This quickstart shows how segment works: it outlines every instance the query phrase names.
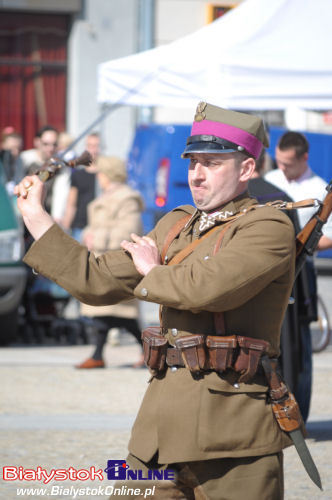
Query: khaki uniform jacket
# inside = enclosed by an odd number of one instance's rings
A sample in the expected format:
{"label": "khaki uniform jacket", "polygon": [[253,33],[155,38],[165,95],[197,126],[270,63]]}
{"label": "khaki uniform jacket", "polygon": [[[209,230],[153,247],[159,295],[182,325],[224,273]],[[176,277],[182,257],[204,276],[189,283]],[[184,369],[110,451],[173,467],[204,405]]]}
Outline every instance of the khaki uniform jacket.
{"label": "khaki uniform jacket", "polygon": [[[110,192],[106,192],[88,204],[88,226],[84,229],[83,238],[85,233],[91,233],[93,236],[93,247],[90,249],[97,257],[108,250],[121,249],[120,243],[125,239],[131,240],[130,233],[135,233],[141,235],[143,231],[141,213],[143,209],[143,202],[139,192],[134,190],[126,184],[119,184],[115,190]],[[137,318],[138,314],[138,299],[134,299],[117,304],[97,307],[81,303],[81,315],[90,317],[95,316],[115,316],[125,318]]]}
{"label": "khaki uniform jacket", "polygon": [[[218,230],[203,241],[182,263],[171,266],[156,266],[144,278],[137,272],[130,257],[124,251],[113,251],[97,258],[54,225],[31,248],[25,258],[26,263],[58,283],[79,299],[94,304],[109,304],[134,296],[149,301],[163,304],[162,318],[164,331],[172,345],[178,336],[200,333],[210,334],[215,332],[213,312],[224,311],[227,334],[238,334],[268,340],[271,344],[270,356],[279,354],[280,328],[293,282],[295,258],[295,237],[292,224],[286,215],[273,208],[265,207],[253,210],[238,218],[226,232],[220,251],[213,257],[213,247],[218,237]],[[257,376],[252,383],[236,384],[237,376],[231,369],[221,376],[213,371],[196,381],[186,369],[168,370],[164,377],[154,378],[149,385],[134,425],[128,451],[147,462],[158,450],[158,461],[164,463],[202,460],[224,457],[256,456],[275,453],[291,443],[289,437],[279,429],[267,400],[267,387],[263,376]],[[199,235],[199,212],[189,205],[174,210],[161,219],[150,235],[161,249],[167,233],[176,221],[188,213],[193,214],[189,223],[171,245],[167,253],[169,260]],[[253,200],[245,195],[223,206],[224,213],[234,213],[253,204]]]}

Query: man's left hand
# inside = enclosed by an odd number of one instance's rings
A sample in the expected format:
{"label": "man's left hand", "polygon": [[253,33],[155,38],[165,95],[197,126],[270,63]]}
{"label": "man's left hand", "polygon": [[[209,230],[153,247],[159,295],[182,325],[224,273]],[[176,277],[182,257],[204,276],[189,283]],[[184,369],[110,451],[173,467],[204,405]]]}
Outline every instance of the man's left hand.
{"label": "man's left hand", "polygon": [[129,252],[133,259],[134,264],[136,268],[139,273],[145,276],[150,270],[156,266],[161,264],[159,252],[154,240],[146,236],[140,237],[132,232],[131,237],[133,241],[132,242],[125,240],[121,242],[121,247],[128,252]]}

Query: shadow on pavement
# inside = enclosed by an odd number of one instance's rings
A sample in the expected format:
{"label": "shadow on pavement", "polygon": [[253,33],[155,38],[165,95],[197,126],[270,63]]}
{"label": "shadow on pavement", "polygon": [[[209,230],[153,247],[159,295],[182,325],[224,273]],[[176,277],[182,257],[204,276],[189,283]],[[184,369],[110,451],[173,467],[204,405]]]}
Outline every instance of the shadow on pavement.
{"label": "shadow on pavement", "polygon": [[321,421],[307,422],[306,427],[308,434],[308,438],[317,441],[327,441],[332,440],[332,420],[325,420]]}

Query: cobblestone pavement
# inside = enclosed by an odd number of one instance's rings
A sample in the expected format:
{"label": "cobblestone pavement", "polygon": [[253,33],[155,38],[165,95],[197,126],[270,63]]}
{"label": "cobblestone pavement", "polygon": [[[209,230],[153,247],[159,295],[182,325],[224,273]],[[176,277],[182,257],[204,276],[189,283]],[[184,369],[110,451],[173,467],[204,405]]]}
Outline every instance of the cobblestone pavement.
{"label": "cobblestone pavement", "polygon": [[[0,391],[1,408],[0,419],[1,452],[3,465],[36,469],[38,465],[48,470],[62,468],[89,469],[93,465],[98,469],[104,469],[108,459],[120,459],[126,457],[130,429],[147,384],[148,374],[147,369],[135,369],[131,367],[139,355],[139,347],[128,340],[118,347],[106,346],[107,369],[84,371],[73,369],[74,365],[90,354],[91,346],[10,347],[0,349],[0,375],[3,382]],[[332,496],[331,460],[332,454],[332,401],[330,396],[332,384],[332,347],[323,352],[314,356],[314,383],[311,414],[308,425],[308,445],[321,473],[324,489],[322,493],[313,485],[306,474],[294,449],[285,450],[286,500],[321,499],[330,500]],[[71,481],[57,482],[53,481],[47,486],[49,494],[53,485],[58,485],[57,494],[51,496],[56,499],[73,498],[74,492],[64,488],[74,488],[108,486],[108,481]],[[0,499],[31,498],[27,496],[18,496],[16,487],[46,487],[39,482],[9,482],[1,481]],[[106,495],[97,495],[79,496],[79,498],[106,498]]]}
{"label": "cobblestone pavement", "polygon": [[[132,365],[138,358],[141,351],[131,336],[125,334],[121,339],[121,345],[116,347],[107,344],[105,354],[107,369],[77,371],[73,366],[90,355],[92,350],[90,345],[19,346],[0,348],[0,375],[2,382],[0,390],[1,407],[0,412],[1,465],[34,469],[39,465],[48,471],[52,469],[89,469],[92,465],[97,469],[105,469],[108,459],[122,459],[126,457],[130,429],[146,387],[149,375],[146,369],[133,369]],[[326,351],[314,355],[314,380],[312,406],[308,426],[308,437],[307,442],[321,474],[324,489],[321,493],[309,479],[293,447],[285,450],[285,478],[286,500],[332,500],[331,460],[332,456],[332,345]],[[47,485],[34,481],[2,481],[0,487],[0,499],[35,498],[72,499],[76,493],[80,499],[107,498],[106,491],[98,488],[110,488],[110,481],[52,481]],[[38,488],[34,495],[18,494],[17,488]],[[92,495],[77,490],[88,487],[92,488]]]}

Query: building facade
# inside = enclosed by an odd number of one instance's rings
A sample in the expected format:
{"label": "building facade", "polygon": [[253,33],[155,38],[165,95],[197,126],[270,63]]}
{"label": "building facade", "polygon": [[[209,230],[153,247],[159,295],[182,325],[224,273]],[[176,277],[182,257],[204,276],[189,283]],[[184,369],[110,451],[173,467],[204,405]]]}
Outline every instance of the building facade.
{"label": "building facade", "polygon": [[[137,122],[153,120],[159,122],[191,122],[193,110],[156,109],[152,111],[122,106],[105,113],[106,117],[101,119],[103,110],[96,100],[98,64],[109,60],[126,56],[151,47],[167,43],[195,31],[236,5],[239,1],[223,0],[219,2],[210,2],[206,0],[119,0],[0,0],[0,131],[10,125],[23,134],[25,148],[32,148],[34,135],[41,126],[48,124],[67,131],[74,137],[79,137],[92,128],[102,134],[104,152],[118,155],[125,158],[131,143]],[[84,147],[84,138],[75,146],[79,153]]]}

